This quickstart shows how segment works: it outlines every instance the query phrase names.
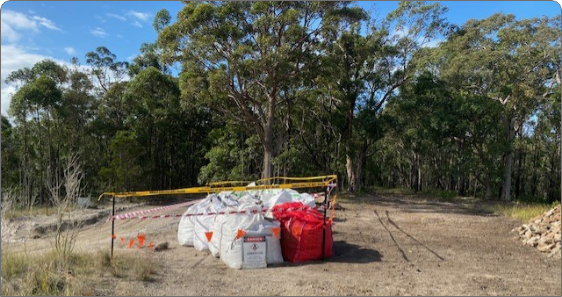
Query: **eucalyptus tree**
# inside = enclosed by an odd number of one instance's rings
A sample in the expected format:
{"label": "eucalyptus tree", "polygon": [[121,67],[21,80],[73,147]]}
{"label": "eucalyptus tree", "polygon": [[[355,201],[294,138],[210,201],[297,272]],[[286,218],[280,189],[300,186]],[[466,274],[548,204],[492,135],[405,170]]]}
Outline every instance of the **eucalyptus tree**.
{"label": "eucalyptus tree", "polygon": [[104,46],[98,46],[95,51],[88,52],[86,55],[86,62],[91,68],[91,75],[95,80],[101,96],[108,92],[111,86],[122,81],[127,73],[128,63],[123,61],[117,61],[117,56]]}
{"label": "eucalyptus tree", "polygon": [[318,54],[314,49],[319,41],[319,36],[323,26],[323,16],[337,10],[343,5],[338,2],[189,2],[178,14],[176,22],[162,29],[158,37],[158,44],[163,50],[163,58],[167,63],[178,62],[182,63],[182,73],[180,79],[182,98],[187,101],[199,101],[245,128],[248,132],[258,135],[263,151],[263,162],[262,177],[270,177],[272,173],[272,161],[275,156],[276,138],[274,131],[278,109],[289,101],[286,91],[301,86],[302,77],[309,74],[309,69],[313,67]]}
{"label": "eucalyptus tree", "polygon": [[397,9],[393,11],[382,21],[370,20],[364,11],[358,8],[349,8],[330,16],[327,21],[330,25],[325,29],[326,73],[330,74],[325,82],[328,86],[326,92],[334,98],[345,124],[341,126],[342,141],[345,148],[347,178],[350,191],[360,189],[363,178],[363,168],[368,156],[367,151],[380,135],[376,119],[389,98],[397,93],[399,87],[415,76],[418,59],[417,52],[448,25],[442,17],[446,9],[438,3],[429,4],[422,1],[412,2],[400,2]]}
{"label": "eucalyptus tree", "polygon": [[441,68],[442,77],[464,91],[498,101],[504,107],[500,117],[504,130],[504,137],[509,145],[505,152],[504,174],[502,189],[503,200],[511,200],[513,152],[513,144],[517,131],[546,98],[551,95],[555,85],[559,85],[560,69],[560,33],[559,19],[538,18],[517,20],[514,15],[495,14],[489,18],[481,20],[469,20],[446,40],[443,46],[443,64]]}

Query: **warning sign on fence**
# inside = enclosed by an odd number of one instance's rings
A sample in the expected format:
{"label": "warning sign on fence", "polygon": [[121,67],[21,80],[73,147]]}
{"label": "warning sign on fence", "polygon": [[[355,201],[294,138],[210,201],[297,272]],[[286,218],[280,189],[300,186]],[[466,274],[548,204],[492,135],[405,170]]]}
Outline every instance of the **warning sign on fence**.
{"label": "warning sign on fence", "polygon": [[266,236],[256,236],[254,237],[244,237],[243,250],[243,263],[242,268],[267,268],[266,257]]}

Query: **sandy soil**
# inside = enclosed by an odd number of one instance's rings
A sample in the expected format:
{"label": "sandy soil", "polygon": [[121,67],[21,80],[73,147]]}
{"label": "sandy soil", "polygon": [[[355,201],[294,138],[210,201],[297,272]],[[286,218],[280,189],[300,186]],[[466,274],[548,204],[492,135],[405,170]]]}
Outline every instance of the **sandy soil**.
{"label": "sandy soil", "polygon": [[[350,201],[340,201],[345,210],[337,212],[334,228],[334,256],[328,260],[301,264],[285,264],[258,270],[232,270],[208,253],[196,251],[193,247],[178,246],[176,237],[178,218],[143,220],[136,219],[116,221],[115,257],[125,253],[150,253],[161,267],[152,282],[134,282],[107,277],[102,280],[96,293],[114,295],[373,295],[561,295],[561,259],[548,257],[534,248],[522,245],[509,231],[520,224],[514,220],[484,212],[476,203],[468,201],[444,202],[427,200],[417,197],[371,195]],[[26,222],[16,221],[19,226],[12,234],[3,237],[2,249],[20,249],[24,246],[26,251],[42,251],[49,248],[49,233],[38,234],[35,230],[49,219],[28,218]],[[109,249],[111,225],[107,220],[108,210],[88,210],[85,216],[91,219],[78,238],[77,251],[93,251],[97,249]],[[139,232],[146,232],[147,242],[159,243],[167,241],[171,246],[167,251],[151,253],[145,249],[129,248],[120,244],[120,237],[133,238]],[[130,207],[120,213],[156,207],[161,205]],[[177,208],[156,214],[174,214],[184,212]]]}

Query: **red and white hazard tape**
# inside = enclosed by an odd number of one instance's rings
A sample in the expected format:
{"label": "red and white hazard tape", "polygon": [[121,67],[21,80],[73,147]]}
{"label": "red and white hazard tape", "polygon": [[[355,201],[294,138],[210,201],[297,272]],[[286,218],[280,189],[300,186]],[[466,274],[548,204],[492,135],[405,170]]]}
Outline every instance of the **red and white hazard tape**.
{"label": "red and white hazard tape", "polygon": [[[206,213],[184,214],[166,215],[144,216],[127,217],[117,216],[114,217],[114,220],[120,220],[137,218],[141,220],[148,219],[172,218],[185,217],[201,216],[222,215],[231,215],[246,214],[250,214],[265,213],[269,211],[275,212],[296,211],[301,211],[313,209],[317,209],[319,208],[300,207],[298,208],[286,208],[271,210],[267,208],[263,208],[260,210],[255,209],[253,210],[231,211],[215,212]],[[111,217],[108,219],[111,220]]]}
{"label": "red and white hazard tape", "polygon": [[[125,214],[117,215],[112,218],[115,220],[119,220],[135,218],[148,218],[146,217],[139,217],[139,216],[151,213],[167,210],[173,209],[186,206],[189,206],[199,202],[203,200],[204,199],[197,199],[199,200],[195,200],[168,206],[160,207],[152,209],[145,210],[133,212]],[[111,221],[112,217],[108,217],[108,221]]]}

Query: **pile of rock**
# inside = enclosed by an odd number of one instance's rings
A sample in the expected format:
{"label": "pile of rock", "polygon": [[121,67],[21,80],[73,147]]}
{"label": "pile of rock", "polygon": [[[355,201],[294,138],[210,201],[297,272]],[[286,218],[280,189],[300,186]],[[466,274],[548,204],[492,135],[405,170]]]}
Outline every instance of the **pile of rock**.
{"label": "pile of rock", "polygon": [[554,256],[561,257],[561,206],[559,205],[554,208],[539,216],[530,220],[528,224],[524,224],[520,227],[512,230],[513,232],[517,232],[519,237],[525,245],[535,247],[542,252],[549,253],[549,256]]}

